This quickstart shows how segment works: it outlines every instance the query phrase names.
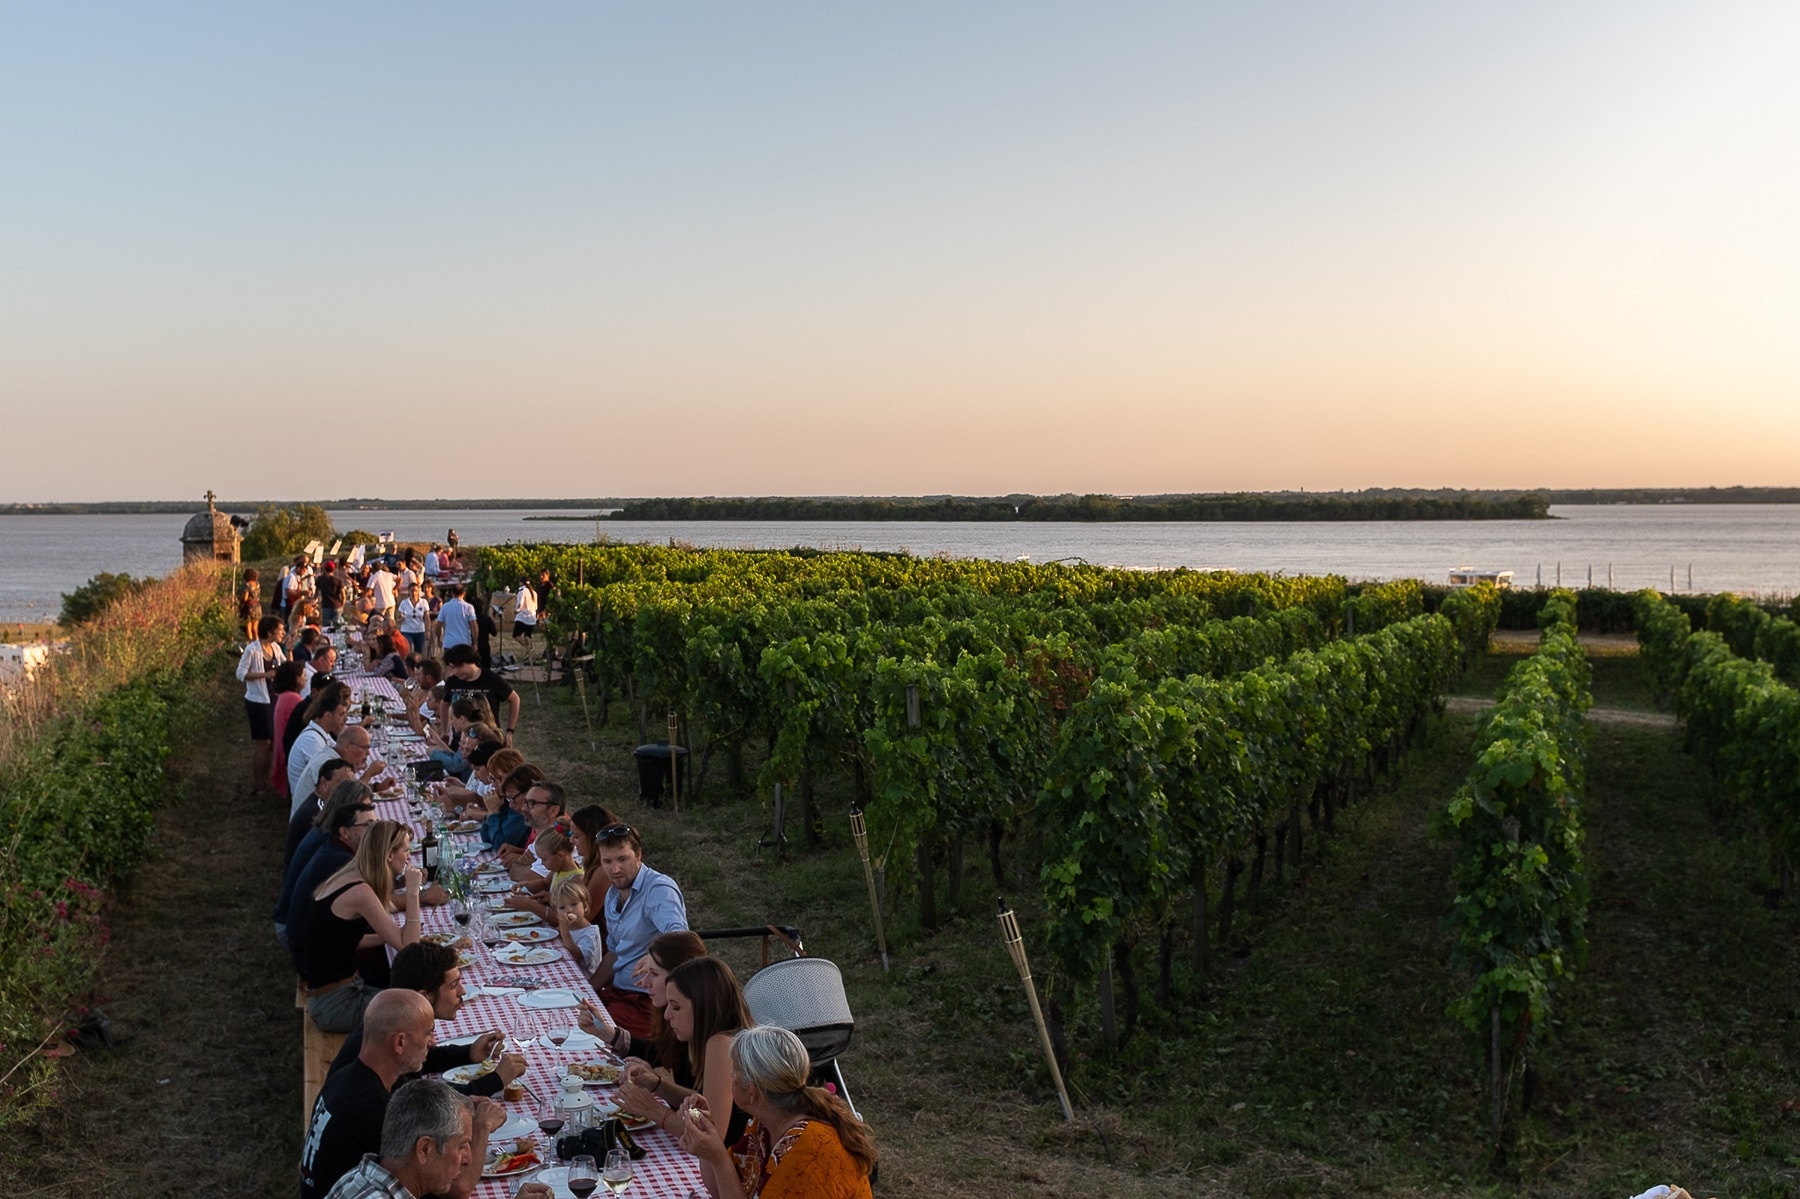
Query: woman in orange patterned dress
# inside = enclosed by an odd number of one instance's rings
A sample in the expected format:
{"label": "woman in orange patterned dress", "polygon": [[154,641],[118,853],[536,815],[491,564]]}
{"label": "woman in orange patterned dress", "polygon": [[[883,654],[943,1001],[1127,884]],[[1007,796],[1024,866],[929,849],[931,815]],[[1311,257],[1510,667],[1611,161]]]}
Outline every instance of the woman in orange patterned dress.
{"label": "woman in orange patterned dress", "polygon": [[773,1026],[758,1026],[739,1031],[731,1040],[732,1098],[751,1117],[743,1137],[730,1148],[722,1144],[702,1098],[691,1096],[680,1109],[685,1122],[680,1144],[697,1158],[711,1199],[872,1199],[869,1175],[877,1156],[869,1131],[838,1095],[806,1084],[811,1068],[805,1047],[792,1032]]}

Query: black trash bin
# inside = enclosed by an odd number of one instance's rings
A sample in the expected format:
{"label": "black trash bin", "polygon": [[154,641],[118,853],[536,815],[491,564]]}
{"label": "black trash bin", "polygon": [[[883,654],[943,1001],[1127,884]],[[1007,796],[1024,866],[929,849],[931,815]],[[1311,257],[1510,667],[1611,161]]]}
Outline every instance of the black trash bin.
{"label": "black trash bin", "polygon": [[672,753],[668,742],[660,741],[639,746],[634,752],[639,777],[640,797],[648,806],[662,807],[665,780],[671,780],[676,767],[671,763],[679,763],[682,782],[686,781],[685,759],[689,752],[685,747],[675,746]]}

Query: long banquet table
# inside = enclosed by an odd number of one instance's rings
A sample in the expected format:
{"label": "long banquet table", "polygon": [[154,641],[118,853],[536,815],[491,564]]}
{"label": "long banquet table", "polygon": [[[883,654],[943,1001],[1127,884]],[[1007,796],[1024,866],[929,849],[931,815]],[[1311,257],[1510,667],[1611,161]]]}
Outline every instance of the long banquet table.
{"label": "long banquet table", "polygon": [[[576,1008],[536,1009],[521,1005],[518,995],[475,993],[476,987],[563,989],[598,1003],[598,995],[576,963],[556,940],[544,943],[557,951],[557,960],[542,965],[512,966],[499,962],[471,931],[469,952],[475,960],[461,969],[465,986],[479,997],[468,998],[454,1020],[437,1025],[439,1042],[497,1030],[530,1043],[523,1050],[528,1069],[522,1080],[529,1091],[522,1101],[504,1104],[508,1114],[533,1122],[529,1135],[550,1168],[558,1165],[551,1140],[536,1129],[537,1102],[556,1098],[566,1062],[601,1060],[605,1053],[592,1050],[579,1052],[550,1046],[543,1035],[552,1028],[574,1028]],[[374,754],[391,764],[388,776],[400,781],[400,789],[377,799],[377,818],[401,821],[413,829],[415,846],[422,835],[429,802],[401,765],[424,754],[423,745],[411,738],[399,716],[402,702],[392,680],[348,671],[338,676],[353,688],[352,713],[359,713],[364,697],[380,701],[391,717],[370,722]],[[634,1177],[628,1194],[646,1199],[681,1199],[705,1193],[695,1160],[666,1132],[653,1128],[631,1134],[647,1155],[634,1164]],[[497,856],[483,847],[477,835],[453,835],[440,851],[443,868],[454,868],[459,859],[468,871]],[[422,934],[465,932],[454,921],[448,904],[424,908],[421,914]],[[522,1182],[535,1178],[533,1171],[517,1177],[484,1179],[476,1193],[481,1199],[508,1199]],[[483,903],[486,896],[472,895],[471,905]],[[610,1087],[589,1092],[606,1098]]]}

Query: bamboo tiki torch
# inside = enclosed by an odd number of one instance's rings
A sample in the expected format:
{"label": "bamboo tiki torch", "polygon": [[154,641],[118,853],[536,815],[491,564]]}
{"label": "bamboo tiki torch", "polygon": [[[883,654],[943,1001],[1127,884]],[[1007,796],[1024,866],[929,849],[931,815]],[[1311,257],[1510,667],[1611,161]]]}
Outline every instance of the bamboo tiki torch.
{"label": "bamboo tiki torch", "polygon": [[860,857],[868,889],[879,949],[884,972],[889,971],[889,958],[885,943],[885,936],[878,891],[868,851],[866,825],[861,807],[853,806],[850,812],[852,834]]}
{"label": "bamboo tiki torch", "polygon": [[1065,1119],[1073,1121],[1072,1108],[1055,1055],[1054,1049],[1039,1002],[1016,917],[1002,896],[999,900],[998,916],[1004,942],[1020,976],[1039,1035],[1041,1046],[1056,1089]]}
{"label": "bamboo tiki torch", "polygon": [[677,749],[678,743],[679,725],[677,713],[671,710],[667,720],[670,757],[671,811],[679,815],[680,769]]}

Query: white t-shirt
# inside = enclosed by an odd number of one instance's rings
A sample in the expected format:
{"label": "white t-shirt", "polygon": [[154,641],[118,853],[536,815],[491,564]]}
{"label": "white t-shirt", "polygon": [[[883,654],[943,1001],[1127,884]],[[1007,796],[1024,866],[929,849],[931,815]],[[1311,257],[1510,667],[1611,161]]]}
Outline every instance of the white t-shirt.
{"label": "white t-shirt", "polygon": [[460,597],[443,602],[438,617],[444,627],[443,648],[447,650],[458,645],[472,645],[476,614],[472,605]]}
{"label": "white t-shirt", "polygon": [[[430,614],[429,603],[422,598],[416,603],[409,598],[400,601],[398,608],[400,620],[400,631],[410,639],[423,636],[426,630],[426,622]],[[415,645],[419,649],[423,648]]]}
{"label": "white t-shirt", "polygon": [[382,611],[394,605],[396,579],[393,575],[384,568],[371,572],[368,586],[376,609]]}
{"label": "white t-shirt", "polygon": [[585,972],[591,975],[598,967],[603,956],[598,926],[591,923],[583,928],[572,930],[570,935],[576,946],[580,950],[581,962]]}
{"label": "white t-shirt", "polygon": [[246,676],[252,673],[261,673],[270,670],[286,661],[286,655],[279,643],[272,643],[272,662],[265,659],[261,641],[252,641],[245,648],[236,669],[236,677],[245,683],[245,699],[252,702],[269,703],[271,699],[266,679],[249,680]]}
{"label": "white t-shirt", "polygon": [[[287,770],[291,802],[290,817],[310,792],[317,779],[317,764],[322,764],[326,757],[335,754],[335,738],[315,722],[307,724],[290,750],[287,763]],[[310,782],[302,785],[309,765],[313,765]]]}
{"label": "white t-shirt", "polygon": [[515,623],[531,626],[537,624],[537,598],[533,589],[528,585],[521,585],[515,596]]}
{"label": "white t-shirt", "polygon": [[436,579],[441,573],[441,565],[439,557],[436,551],[428,551],[424,561],[424,573],[427,579]]}

